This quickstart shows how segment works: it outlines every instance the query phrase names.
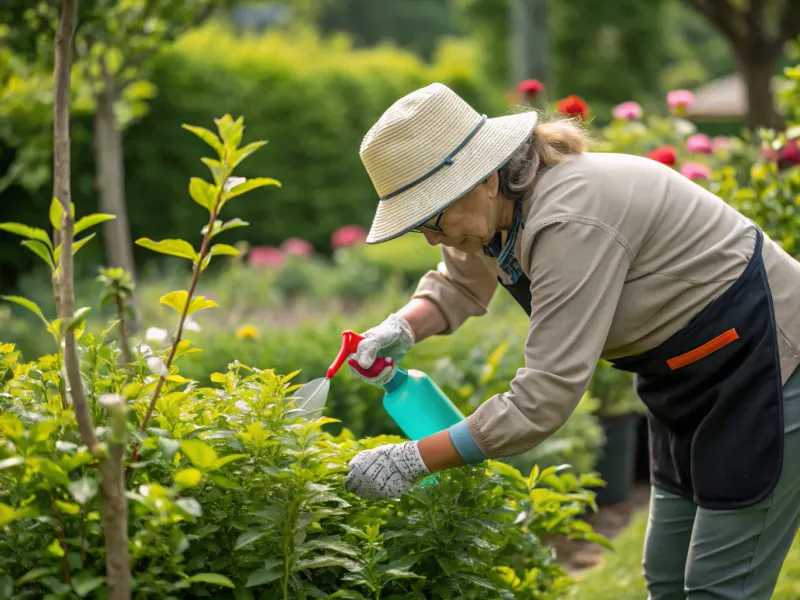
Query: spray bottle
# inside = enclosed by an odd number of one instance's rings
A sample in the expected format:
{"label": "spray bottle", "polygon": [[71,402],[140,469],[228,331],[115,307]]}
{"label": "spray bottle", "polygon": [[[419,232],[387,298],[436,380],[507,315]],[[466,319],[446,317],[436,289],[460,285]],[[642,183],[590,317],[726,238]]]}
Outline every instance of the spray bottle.
{"label": "spray bottle", "polygon": [[[383,402],[384,408],[406,436],[412,440],[418,440],[442,431],[463,420],[464,416],[426,373],[412,369],[406,370],[398,366],[392,378],[381,386],[385,391]],[[358,345],[363,337],[351,331],[344,331],[343,342],[337,358],[328,370],[326,379],[330,380],[341,367],[349,355],[357,351]],[[362,369],[355,360],[348,363],[364,376],[371,377],[377,376],[388,366],[392,365],[391,358],[379,357],[369,369]]]}

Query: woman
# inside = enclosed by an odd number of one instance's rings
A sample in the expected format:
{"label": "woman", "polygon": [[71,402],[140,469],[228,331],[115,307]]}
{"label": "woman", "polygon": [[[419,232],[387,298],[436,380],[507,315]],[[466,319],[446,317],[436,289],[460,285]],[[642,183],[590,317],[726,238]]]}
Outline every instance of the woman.
{"label": "woman", "polygon": [[353,373],[378,386],[392,376],[393,366],[371,379],[365,374],[377,356],[391,356],[396,364],[413,345],[430,336],[451,333],[469,317],[483,315],[499,283],[510,291],[530,317],[530,330],[524,350],[525,367],[519,370],[508,391],[490,398],[462,423],[425,439],[361,452],[351,462],[346,487],[365,498],[398,497],[425,474],[528,451],[556,431],[576,407],[601,357],[636,375],[638,394],[647,407],[651,433],[652,500],[643,560],[650,599],[769,598],[800,521],[800,370],[800,266],[756,226],[717,197],[660,163],[641,157],[586,151],[586,134],[579,125],[567,120],[539,123],[535,111],[487,120],[444,85],[434,84],[406,96],[391,106],[363,139],[360,155],[380,197],[368,243],[384,242],[411,231],[421,232],[430,244],[441,244],[444,260],[438,271],[425,274],[409,303],[366,334],[350,363]]}

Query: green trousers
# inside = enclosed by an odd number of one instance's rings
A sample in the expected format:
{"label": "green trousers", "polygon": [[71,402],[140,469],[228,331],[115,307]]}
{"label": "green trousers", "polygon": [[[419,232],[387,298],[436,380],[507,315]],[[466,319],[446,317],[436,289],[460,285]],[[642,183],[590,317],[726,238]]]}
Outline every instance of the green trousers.
{"label": "green trousers", "polygon": [[785,437],[783,470],[776,488],[765,500],[749,508],[726,511],[717,511],[700,508],[690,501],[658,488],[652,488],[648,526],[645,541],[643,568],[650,600],[765,600],[771,597],[784,561],[800,525],[800,368],[784,386],[784,423]]}

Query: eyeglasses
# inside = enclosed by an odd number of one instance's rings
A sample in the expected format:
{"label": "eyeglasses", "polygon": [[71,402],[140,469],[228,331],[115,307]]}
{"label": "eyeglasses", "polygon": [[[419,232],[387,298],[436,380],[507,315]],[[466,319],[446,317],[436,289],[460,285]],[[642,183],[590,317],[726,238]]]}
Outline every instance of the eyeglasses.
{"label": "eyeglasses", "polygon": [[439,226],[439,222],[443,215],[445,211],[441,211],[436,217],[436,220],[434,224],[426,223],[421,225],[410,230],[411,232],[422,233],[423,228],[436,233],[443,233],[443,229]]}

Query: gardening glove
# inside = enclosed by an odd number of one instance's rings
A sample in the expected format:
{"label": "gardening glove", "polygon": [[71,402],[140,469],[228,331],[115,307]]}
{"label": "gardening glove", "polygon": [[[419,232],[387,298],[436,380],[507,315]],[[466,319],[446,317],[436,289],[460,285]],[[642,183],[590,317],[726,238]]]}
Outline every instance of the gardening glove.
{"label": "gardening glove", "polygon": [[[398,362],[404,357],[414,344],[414,335],[411,327],[405,319],[396,314],[392,314],[379,325],[362,334],[365,339],[359,343],[357,351],[348,357],[348,367],[354,376],[366,382],[379,387],[391,379],[396,371]],[[379,356],[392,360],[385,367],[376,373],[374,369],[369,371]]]}
{"label": "gardening glove", "polygon": [[391,444],[383,445],[371,450],[362,451],[353,458],[348,465],[350,472],[345,481],[344,486],[347,491],[368,500],[398,498],[409,491],[417,480],[430,472],[421,458],[416,441],[410,441],[399,444]]}

